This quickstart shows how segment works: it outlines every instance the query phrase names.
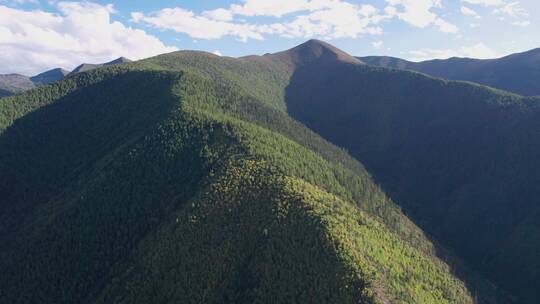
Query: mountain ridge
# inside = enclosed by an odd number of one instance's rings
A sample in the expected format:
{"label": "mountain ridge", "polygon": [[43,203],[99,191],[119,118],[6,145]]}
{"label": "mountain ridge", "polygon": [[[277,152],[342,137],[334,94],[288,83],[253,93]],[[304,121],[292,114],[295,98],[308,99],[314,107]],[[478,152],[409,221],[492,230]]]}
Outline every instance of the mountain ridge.
{"label": "mountain ridge", "polygon": [[84,63],[78,66],[69,73],[68,76],[75,75],[75,74],[87,71],[101,67],[106,66],[121,64],[132,62],[132,61],[124,57],[120,57],[118,58],[113,60],[105,63],[100,64],[96,64]]}
{"label": "mountain ridge", "polygon": [[[93,303],[127,302],[146,303],[150,301],[191,303],[210,302],[306,303],[322,299],[330,303],[379,303],[383,302],[472,303],[472,298],[465,284],[453,275],[451,267],[436,257],[433,246],[423,234],[373,182],[361,164],[287,115],[283,91],[290,75],[283,65],[267,61],[248,61],[195,52],[177,52],[126,65],[110,66],[81,73],[44,87],[0,100],[0,169],[7,174],[1,176],[0,195],[8,201],[0,204],[0,238],[6,246],[0,250],[1,264],[7,275],[0,279],[6,291],[1,294],[2,300],[14,303],[31,303],[40,298],[53,299],[58,303],[88,302]],[[33,291],[20,298],[19,291],[25,286]],[[71,280],[62,283],[67,272]],[[45,123],[48,128],[34,128]]]}
{"label": "mountain ridge", "polygon": [[540,86],[537,81],[540,77],[540,48],[536,48],[528,51],[517,53],[494,59],[477,59],[458,57],[454,57],[447,59],[439,59],[417,62],[408,61],[397,57],[378,56],[356,57],[368,64],[388,68],[411,70],[442,78],[470,81],[527,96],[533,96],[540,95]]}
{"label": "mountain ridge", "polygon": [[[31,303],[43,298],[65,303],[155,302],[272,302],[311,302],[322,299],[332,303],[528,303],[536,301],[536,282],[534,253],[540,242],[520,242],[536,234],[534,200],[525,201],[535,179],[517,173],[531,170],[505,171],[515,165],[522,169],[521,159],[534,161],[536,123],[534,108],[538,98],[526,98],[475,84],[438,79],[417,73],[368,66],[326,43],[312,41],[280,53],[236,59],[192,51],[175,52],[124,65],[114,65],[91,70],[16,96],[0,99],[0,171],[0,196],[8,201],[0,204],[0,261],[6,275],[0,282],[6,289],[0,299],[12,303]],[[446,255],[404,213],[408,213],[443,246],[480,272],[465,271]],[[523,194],[522,210],[508,209],[509,196],[485,191],[507,189]],[[32,291],[19,298],[23,287]],[[493,178],[482,175],[487,167]],[[503,151],[493,143],[504,142]]]}
{"label": "mountain ridge", "polygon": [[41,86],[47,85],[54,82],[75,74],[97,68],[104,66],[108,66],[118,64],[130,63],[132,61],[124,57],[120,57],[104,64],[81,64],[72,71],[68,71],[62,68],[55,68],[38,74],[33,76],[27,76],[19,74],[0,74],[0,97],[10,96],[16,94]]}
{"label": "mountain ridge", "polygon": [[514,292],[520,303],[535,303],[540,296],[533,287],[540,279],[535,271],[537,263],[531,254],[540,247],[534,236],[540,232],[535,216],[538,212],[536,188],[529,181],[540,179],[535,168],[539,165],[532,156],[539,151],[538,120],[540,101],[538,97],[526,97],[474,83],[437,78],[412,71],[389,69],[365,65],[350,65],[343,64],[330,67],[323,65],[307,66],[296,70],[287,89],[287,108],[291,116],[303,123],[324,138],[345,149],[364,164],[368,170],[397,203],[422,227],[446,248],[452,248],[471,265],[494,280],[496,285]]}
{"label": "mountain ridge", "polygon": [[61,68],[56,68],[44,72],[34,76],[30,77],[30,79],[34,84],[39,85],[45,85],[62,79],[68,75],[69,73],[70,72]]}

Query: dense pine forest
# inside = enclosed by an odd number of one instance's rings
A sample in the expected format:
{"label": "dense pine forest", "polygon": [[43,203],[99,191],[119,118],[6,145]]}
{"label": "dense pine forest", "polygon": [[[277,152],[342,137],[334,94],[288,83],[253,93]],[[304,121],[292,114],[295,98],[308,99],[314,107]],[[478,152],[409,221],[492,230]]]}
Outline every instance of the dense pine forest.
{"label": "dense pine forest", "polygon": [[540,245],[536,195],[538,137],[537,98],[527,98],[478,85],[431,78],[418,73],[371,67],[322,41],[311,41],[283,53],[234,59],[201,52],[175,52],[140,61],[92,69],[18,95],[0,99],[0,269],[0,303],[533,303],[538,300],[539,266],[535,258]]}

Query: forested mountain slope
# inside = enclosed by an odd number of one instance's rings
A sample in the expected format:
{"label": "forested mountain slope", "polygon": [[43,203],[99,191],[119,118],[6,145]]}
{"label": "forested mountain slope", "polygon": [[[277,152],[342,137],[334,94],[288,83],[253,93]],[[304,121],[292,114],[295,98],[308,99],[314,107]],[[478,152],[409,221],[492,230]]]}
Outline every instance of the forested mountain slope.
{"label": "forested mountain slope", "polygon": [[496,59],[491,59],[485,60],[465,58],[453,58],[442,60],[432,60],[420,62],[412,62],[398,58],[382,56],[377,56],[359,57],[359,59],[367,64],[389,68],[411,70],[421,72],[430,75],[455,80],[463,80],[470,81],[527,96],[533,96],[540,95],[540,48],[521,53],[518,53]]}
{"label": "forested mountain slope", "polygon": [[537,256],[540,251],[540,206],[539,202],[540,162],[537,156],[540,151],[540,98],[523,97],[475,84],[437,79],[413,72],[393,70],[363,65],[340,62],[332,65],[324,63],[303,65],[296,69],[287,89],[286,101],[289,114],[335,144],[344,148],[363,163],[390,196],[428,232],[446,247],[454,250],[471,265],[490,277],[501,288],[509,289],[516,297],[519,303],[540,303],[540,264]]}
{"label": "forested mountain slope", "polygon": [[[470,280],[471,292],[452,273],[452,269],[436,257],[436,249],[424,235],[374,183],[361,164],[287,115],[284,93],[294,70],[308,61],[285,62],[268,58],[257,60],[224,58],[200,52],[176,52],[139,62],[90,70],[20,95],[0,99],[0,255],[0,303],[308,303],[473,303],[473,292],[485,303],[505,303],[496,290],[480,276]],[[314,56],[308,64],[348,62],[315,44],[328,57]]]}

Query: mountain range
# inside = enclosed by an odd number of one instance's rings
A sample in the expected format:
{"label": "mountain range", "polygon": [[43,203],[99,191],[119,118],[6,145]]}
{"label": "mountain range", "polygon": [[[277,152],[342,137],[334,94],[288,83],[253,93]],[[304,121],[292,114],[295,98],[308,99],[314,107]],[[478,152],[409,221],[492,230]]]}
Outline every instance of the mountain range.
{"label": "mountain range", "polygon": [[63,79],[64,77],[73,75],[85,71],[104,66],[126,63],[132,61],[124,57],[120,57],[112,61],[101,64],[81,64],[72,71],[70,72],[61,68],[52,69],[31,77],[18,74],[0,74],[0,97],[10,96],[16,94]]}
{"label": "mountain range", "polygon": [[415,71],[427,74],[432,76],[455,80],[461,80],[474,82],[507,91],[526,96],[536,96],[540,95],[540,53],[540,47],[526,52],[514,54],[500,58],[483,60],[479,59],[463,58],[454,57],[449,59],[441,60],[433,60],[418,62],[413,62],[398,58],[383,56],[379,56],[357,57],[367,64],[388,68]]}
{"label": "mountain range", "polygon": [[322,41],[311,40],[292,49],[274,54],[238,58],[222,57],[203,52],[181,51],[118,65],[104,65],[16,95],[0,99],[0,269],[0,302],[5,303],[403,303],[539,303],[540,206],[538,200],[540,136],[539,97],[525,97],[474,83],[435,78],[422,73],[373,66]]}

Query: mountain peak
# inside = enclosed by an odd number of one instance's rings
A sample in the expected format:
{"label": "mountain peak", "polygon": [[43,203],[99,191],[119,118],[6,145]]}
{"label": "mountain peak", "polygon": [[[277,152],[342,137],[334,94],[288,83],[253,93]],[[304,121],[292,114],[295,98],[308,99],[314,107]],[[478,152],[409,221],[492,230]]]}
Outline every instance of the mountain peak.
{"label": "mountain peak", "polygon": [[98,64],[92,64],[84,63],[75,68],[69,75],[73,75],[82,72],[90,70],[101,67],[106,66],[121,64],[132,62],[133,61],[129,59],[124,57],[120,57],[116,59],[106,63]]}
{"label": "mountain peak", "polygon": [[297,66],[315,62],[322,62],[326,63],[335,62],[341,62],[355,64],[362,64],[362,61],[352,56],[328,43],[317,39],[311,39],[304,43],[286,51],[273,54],[266,56],[284,61],[287,61]]}
{"label": "mountain peak", "polygon": [[128,63],[133,61],[125,57],[120,57],[116,59],[106,63],[103,65],[111,65],[127,63]]}
{"label": "mountain peak", "polygon": [[69,75],[73,75],[82,72],[97,68],[101,66],[100,64],[93,64],[83,63],[75,68]]}
{"label": "mountain peak", "polygon": [[59,80],[63,78],[70,72],[61,68],[56,68],[44,72],[30,78],[33,82],[37,84],[42,85],[54,82]]}

